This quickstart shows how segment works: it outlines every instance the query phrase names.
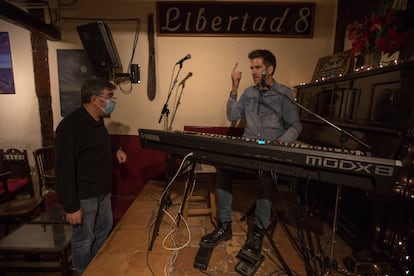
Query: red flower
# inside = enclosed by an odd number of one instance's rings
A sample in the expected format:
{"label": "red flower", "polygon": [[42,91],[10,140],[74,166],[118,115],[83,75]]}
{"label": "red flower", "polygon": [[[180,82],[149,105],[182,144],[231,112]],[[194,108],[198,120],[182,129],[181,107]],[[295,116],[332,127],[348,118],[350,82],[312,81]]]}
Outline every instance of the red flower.
{"label": "red flower", "polygon": [[386,24],[389,25],[393,24],[395,22],[397,18],[395,10],[388,10],[390,11],[386,13],[384,17],[385,21]]}
{"label": "red flower", "polygon": [[407,37],[407,33],[406,32],[398,33],[398,31],[396,27],[394,27],[394,28],[388,31],[385,36],[377,39],[376,44],[377,48],[381,51],[390,55],[395,52],[398,51],[402,44],[406,41]]}
{"label": "red flower", "polygon": [[355,55],[361,55],[374,52],[376,49],[382,52],[387,53],[390,55],[399,50],[402,44],[406,41],[407,35],[405,32],[401,32],[403,15],[402,11],[390,10],[384,15],[372,15],[361,20],[357,20],[351,23],[348,27],[348,39],[352,41],[352,49]]}

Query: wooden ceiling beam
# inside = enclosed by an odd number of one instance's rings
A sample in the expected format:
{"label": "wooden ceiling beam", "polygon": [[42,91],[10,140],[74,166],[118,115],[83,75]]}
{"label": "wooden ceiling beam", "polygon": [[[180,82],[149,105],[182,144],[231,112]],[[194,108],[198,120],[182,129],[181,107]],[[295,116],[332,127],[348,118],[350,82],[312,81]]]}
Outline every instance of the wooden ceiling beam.
{"label": "wooden ceiling beam", "polygon": [[47,24],[44,22],[31,16],[26,12],[11,4],[6,2],[5,0],[0,0],[0,18],[13,24],[15,24],[28,30],[32,32],[38,32],[44,35],[48,40],[57,41],[61,41],[61,32],[57,27],[52,24]]}

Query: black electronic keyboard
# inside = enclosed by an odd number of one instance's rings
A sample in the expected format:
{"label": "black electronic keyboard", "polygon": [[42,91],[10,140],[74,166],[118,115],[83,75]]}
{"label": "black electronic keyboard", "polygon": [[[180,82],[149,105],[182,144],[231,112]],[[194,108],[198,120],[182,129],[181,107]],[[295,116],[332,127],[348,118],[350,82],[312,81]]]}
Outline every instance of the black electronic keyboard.
{"label": "black electronic keyboard", "polygon": [[308,178],[328,183],[339,184],[386,194],[391,192],[402,164],[400,160],[373,157],[366,153],[358,150],[347,150],[336,148],[313,146],[305,144],[285,144],[281,145],[273,142],[259,139],[251,139],[222,135],[191,132],[169,131],[146,129],[138,129],[142,147],[167,152],[175,155],[182,156],[192,153],[191,158],[202,163],[217,165],[223,167],[253,170],[273,171],[276,175],[281,175]]}

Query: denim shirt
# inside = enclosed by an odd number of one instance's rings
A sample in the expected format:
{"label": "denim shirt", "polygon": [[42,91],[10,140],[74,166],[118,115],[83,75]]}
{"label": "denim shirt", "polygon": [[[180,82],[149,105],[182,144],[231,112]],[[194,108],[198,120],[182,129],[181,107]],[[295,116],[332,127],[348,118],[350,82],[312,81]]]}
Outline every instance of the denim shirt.
{"label": "denim shirt", "polygon": [[291,143],[296,140],[302,130],[302,126],[299,119],[297,106],[284,96],[280,94],[283,94],[293,100],[293,96],[291,90],[285,86],[273,81],[272,90],[260,91],[257,86],[251,86],[245,90],[238,101],[236,97],[231,95],[227,102],[227,119],[230,121],[238,120],[244,117],[246,121],[246,126],[244,130],[243,137],[249,138],[262,139],[273,141],[278,139],[282,142]]}

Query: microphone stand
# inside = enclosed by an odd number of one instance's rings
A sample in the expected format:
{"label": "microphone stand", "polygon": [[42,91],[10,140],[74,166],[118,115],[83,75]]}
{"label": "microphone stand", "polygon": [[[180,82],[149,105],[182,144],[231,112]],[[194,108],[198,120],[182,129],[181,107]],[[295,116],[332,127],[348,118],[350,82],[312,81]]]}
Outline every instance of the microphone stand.
{"label": "microphone stand", "polygon": [[181,103],[181,96],[182,96],[185,85],[185,82],[183,82],[181,86],[182,86],[179,96],[177,101],[176,106],[173,113],[169,128],[168,129],[168,130],[172,130],[172,127],[175,116],[177,112],[177,110],[179,106]]}
{"label": "microphone stand", "polygon": [[182,69],[182,62],[179,63],[179,68],[168,93],[168,95],[166,101],[163,106],[160,117],[158,121],[159,124],[165,114],[164,126],[164,129],[167,130],[168,128],[168,117],[170,110],[169,112],[168,103],[170,98],[173,90],[177,82],[178,77]]}
{"label": "microphone stand", "polygon": [[[166,190],[165,191],[160,201],[160,205],[152,233],[151,239],[149,243],[148,251],[152,250],[155,240],[159,233],[160,226],[163,218],[164,209],[172,205],[172,201],[170,195],[170,191]],[[175,77],[170,87],[166,101],[163,106],[160,117],[158,123],[160,123],[165,114],[164,121],[164,130],[168,130],[168,118],[169,112],[168,103],[175,85],[176,85],[179,74],[182,69],[182,65],[183,61],[182,61],[174,65],[179,64],[179,68]],[[168,188],[167,183],[169,182],[171,174],[173,167],[173,162],[174,158],[168,153],[166,155],[166,184],[164,190]]]}
{"label": "microphone stand", "polygon": [[278,91],[273,89],[273,87],[268,87],[270,90],[275,92],[280,95],[284,96],[286,98],[295,105],[301,109],[314,116],[323,122],[334,128],[342,134],[350,138],[359,144],[366,148],[370,150],[371,146],[367,144],[353,134],[338,126],[328,120],[324,118],[300,104],[293,99],[289,98],[287,95],[283,94]]}

